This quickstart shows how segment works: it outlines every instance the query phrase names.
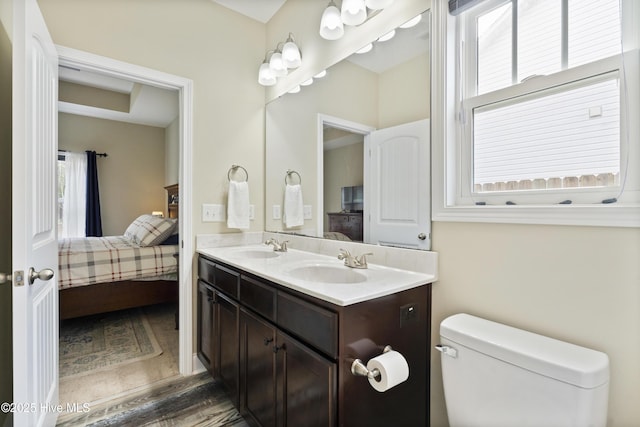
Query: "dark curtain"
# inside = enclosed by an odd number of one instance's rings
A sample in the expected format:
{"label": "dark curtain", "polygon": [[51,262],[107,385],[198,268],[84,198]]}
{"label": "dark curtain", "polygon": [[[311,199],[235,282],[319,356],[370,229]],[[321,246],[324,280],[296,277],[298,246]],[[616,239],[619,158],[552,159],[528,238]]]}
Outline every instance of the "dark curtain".
{"label": "dark curtain", "polygon": [[97,156],[95,151],[86,151],[87,157],[87,183],[86,206],[86,237],[94,236],[97,237],[102,237],[102,231],[98,180],[97,161],[96,163]]}

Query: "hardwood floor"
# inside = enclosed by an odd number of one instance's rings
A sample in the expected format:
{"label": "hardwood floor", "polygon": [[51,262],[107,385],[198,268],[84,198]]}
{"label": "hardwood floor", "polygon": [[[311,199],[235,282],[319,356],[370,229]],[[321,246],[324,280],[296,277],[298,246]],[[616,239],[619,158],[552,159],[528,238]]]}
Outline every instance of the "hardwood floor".
{"label": "hardwood floor", "polygon": [[146,390],[142,390],[120,398],[89,407],[87,413],[69,413],[60,417],[57,425],[61,427],[73,427],[88,426],[92,427],[121,426],[125,427],[184,426],[249,427],[234,407],[220,384],[213,380],[207,372],[188,377],[177,377],[157,383]]}

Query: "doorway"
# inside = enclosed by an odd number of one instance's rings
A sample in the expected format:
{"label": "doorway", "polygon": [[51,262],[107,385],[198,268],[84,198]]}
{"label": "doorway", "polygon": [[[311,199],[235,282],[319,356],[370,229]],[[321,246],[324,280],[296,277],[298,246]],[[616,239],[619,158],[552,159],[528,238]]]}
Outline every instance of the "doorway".
{"label": "doorway", "polygon": [[89,71],[101,75],[130,81],[138,84],[177,91],[179,108],[178,121],[178,152],[179,162],[178,183],[180,187],[179,217],[184,219],[179,222],[180,249],[179,260],[179,330],[178,334],[179,348],[179,372],[183,375],[191,374],[194,367],[192,334],[193,324],[191,262],[193,251],[191,218],[192,214],[191,202],[192,198],[192,178],[188,171],[192,171],[192,124],[193,84],[191,80],[181,77],[69,48],[57,46],[60,66]]}

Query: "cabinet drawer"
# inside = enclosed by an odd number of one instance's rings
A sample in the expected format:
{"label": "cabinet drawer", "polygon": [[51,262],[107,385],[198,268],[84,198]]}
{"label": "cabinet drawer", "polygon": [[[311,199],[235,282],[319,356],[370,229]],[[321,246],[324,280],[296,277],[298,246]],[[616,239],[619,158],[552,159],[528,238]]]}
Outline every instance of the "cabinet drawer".
{"label": "cabinet drawer", "polygon": [[207,259],[202,256],[199,256],[198,261],[198,277],[202,280],[210,284],[214,284],[214,274],[215,264],[211,261]]}
{"label": "cabinet drawer", "polygon": [[333,358],[337,358],[337,341],[338,325],[337,314],[328,310],[314,305],[295,297],[279,291],[277,299],[277,324],[282,328],[297,336],[303,341],[328,355]]}
{"label": "cabinet drawer", "polygon": [[238,293],[240,277],[240,273],[220,265],[215,264],[215,278],[214,285],[219,289],[235,299],[239,298],[238,297]]}
{"label": "cabinet drawer", "polygon": [[239,298],[242,304],[268,319],[273,321],[275,320],[276,298],[276,293],[275,289],[252,278],[242,275],[240,282],[240,296]]}

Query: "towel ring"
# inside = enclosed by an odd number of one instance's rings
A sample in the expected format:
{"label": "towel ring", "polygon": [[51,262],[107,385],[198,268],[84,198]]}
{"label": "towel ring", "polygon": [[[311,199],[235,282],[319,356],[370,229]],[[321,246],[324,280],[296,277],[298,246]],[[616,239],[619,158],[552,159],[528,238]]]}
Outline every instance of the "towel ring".
{"label": "towel ring", "polygon": [[244,172],[246,176],[245,182],[246,180],[248,183],[248,174],[247,170],[243,167],[239,165],[234,165],[236,164],[232,165],[228,172],[228,181],[231,181],[231,173],[237,171],[238,168],[242,169]]}
{"label": "towel ring", "polygon": [[291,175],[295,174],[298,178],[299,184],[301,184],[301,177],[299,173],[297,171],[293,170],[288,170],[286,171],[285,180],[285,185],[289,184],[288,183],[287,180],[291,178]]}

